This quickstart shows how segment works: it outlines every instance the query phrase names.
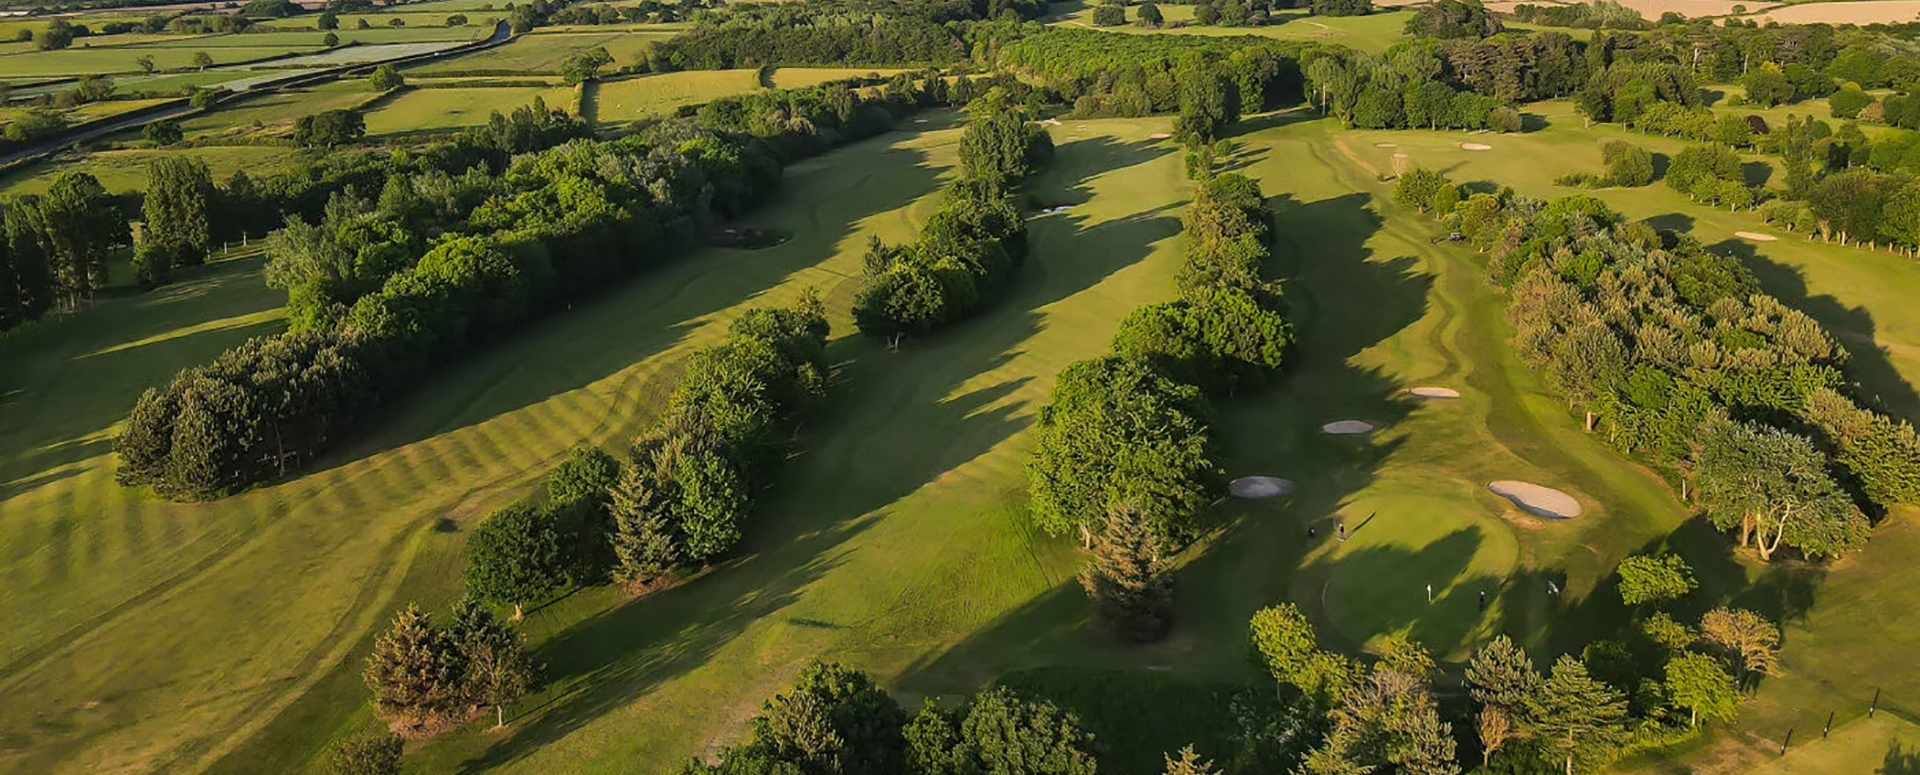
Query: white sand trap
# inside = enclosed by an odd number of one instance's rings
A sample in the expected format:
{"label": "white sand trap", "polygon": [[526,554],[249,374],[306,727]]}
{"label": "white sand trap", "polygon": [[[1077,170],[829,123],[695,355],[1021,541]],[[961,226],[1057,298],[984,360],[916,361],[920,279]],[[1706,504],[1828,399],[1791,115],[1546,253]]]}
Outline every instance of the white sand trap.
{"label": "white sand trap", "polygon": [[1391,142],[1377,142],[1374,147],[1385,148],[1397,148],[1398,144]]}
{"label": "white sand trap", "polygon": [[1735,236],[1755,241],[1766,242],[1776,241],[1778,237],[1762,233],[1743,231],[1736,231]]}
{"label": "white sand trap", "polygon": [[1153,140],[1158,140],[1167,139],[1173,136],[1169,133],[1159,132],[1148,135],[1148,139]]}
{"label": "white sand trap", "polygon": [[1465,150],[1474,151],[1480,151],[1491,150],[1492,146],[1483,143],[1463,142],[1458,146]]}
{"label": "white sand trap", "polygon": [[1558,490],[1527,482],[1511,480],[1492,481],[1488,486],[1491,491],[1506,498],[1524,510],[1549,519],[1567,519],[1579,516],[1583,512],[1580,504],[1573,496]]}
{"label": "white sand trap", "polygon": [[1063,124],[1056,118],[1049,118],[1037,123],[1039,123],[1051,126],[1060,126]]}
{"label": "white sand trap", "polygon": [[1433,386],[1423,386],[1410,389],[1411,394],[1418,397],[1440,399],[1456,399],[1460,397],[1460,393],[1455,389]]}
{"label": "white sand trap", "polygon": [[1341,420],[1327,423],[1322,426],[1323,432],[1330,434],[1364,434],[1372,431],[1375,427],[1372,423],[1358,420]]}
{"label": "white sand trap", "polygon": [[1296,483],[1289,479],[1267,476],[1248,476],[1232,480],[1229,484],[1229,491],[1234,497],[1246,499],[1259,499],[1276,497],[1292,492]]}
{"label": "white sand trap", "polygon": [[928,123],[928,119],[924,118],[915,118],[911,120],[914,123]]}

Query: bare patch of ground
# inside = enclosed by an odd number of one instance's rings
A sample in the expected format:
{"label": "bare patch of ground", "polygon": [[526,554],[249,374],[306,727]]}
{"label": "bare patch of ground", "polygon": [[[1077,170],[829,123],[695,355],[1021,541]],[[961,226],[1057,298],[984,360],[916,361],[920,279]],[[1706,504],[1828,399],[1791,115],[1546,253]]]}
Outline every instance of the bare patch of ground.
{"label": "bare patch of ground", "polygon": [[1736,231],[1735,236],[1755,241],[1766,242],[1776,241],[1778,237],[1762,233],[1746,231]]}

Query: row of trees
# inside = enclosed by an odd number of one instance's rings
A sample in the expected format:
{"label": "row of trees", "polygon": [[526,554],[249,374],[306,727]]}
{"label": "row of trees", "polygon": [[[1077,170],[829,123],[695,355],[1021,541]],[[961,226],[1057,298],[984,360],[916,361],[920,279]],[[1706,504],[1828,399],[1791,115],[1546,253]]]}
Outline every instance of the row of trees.
{"label": "row of trees", "polygon": [[1091,554],[1081,579],[1092,601],[1097,622],[1124,641],[1143,642],[1164,637],[1172,622],[1168,558],[1200,533],[1199,513],[1224,490],[1205,394],[1226,394],[1263,384],[1275,375],[1293,338],[1277,288],[1263,276],[1271,225],[1258,184],[1230,173],[1202,181],[1184,218],[1188,252],[1177,277],[1180,299],[1136,308],[1122,323],[1109,356],[1073,363],[1063,369],[1036,423],[1037,443],[1028,464],[1030,512],[1036,526],[1052,535],[1077,533]]}
{"label": "row of trees", "polygon": [[251,340],[206,366],[183,370],[168,386],[143,393],[117,446],[123,459],[118,478],[128,485],[150,484],[170,498],[215,498],[285,472],[328,447],[368,409],[415,383],[428,369],[572,300],[679,252],[704,230],[713,191],[729,189],[763,194],[777,184],[779,165],[748,139],[674,123],[615,142],[577,141],[517,158],[488,186],[474,186],[489,196],[431,242],[407,229],[408,215],[426,222],[479,196],[431,200],[415,185],[425,179],[388,177],[381,209],[370,212],[342,191],[316,232],[296,227],[275,239],[274,275],[291,293],[314,287],[317,299],[290,333]]}
{"label": "row of trees", "polygon": [[1488,256],[1492,278],[1511,289],[1508,310],[1521,356],[1586,417],[1588,430],[1603,432],[1610,443],[1666,471],[1705,507],[1712,521],[1769,559],[1785,546],[1816,560],[1857,550],[1868,536],[1867,511],[1920,498],[1920,440],[1910,426],[1858,406],[1844,396],[1843,351],[1817,322],[1758,290],[1756,279],[1734,259],[1710,253],[1690,237],[1658,233],[1644,223],[1627,223],[1597,200],[1576,195],[1544,203],[1510,195],[1475,194],[1442,213],[1449,226]]}
{"label": "row of trees", "polygon": [[943,193],[942,207],[924,223],[918,240],[894,247],[873,240],[865,256],[863,284],[854,300],[854,318],[862,333],[898,340],[901,336],[926,333],[968,316],[1003,291],[1026,254],[1026,226],[1015,197],[1020,182],[1052,157],[1052,139],[1043,126],[1031,122],[1024,108],[1009,103],[1004,93],[995,89],[969,107],[969,121],[960,141],[960,175]]}
{"label": "row of trees", "polygon": [[1322,111],[1338,117],[1343,123],[1364,128],[1440,128],[1469,129],[1491,127],[1503,132],[1521,129],[1519,113],[1496,98],[1452,88],[1439,77],[1447,65],[1434,48],[1404,48],[1391,56],[1374,55],[1343,48],[1323,48],[1307,52],[1302,61],[1309,97]]}
{"label": "row of trees", "polygon": [[[489,708],[495,710],[496,722],[504,724],[505,708],[534,690],[542,679],[543,669],[526,650],[523,635],[497,620],[486,608],[468,599],[456,605],[446,626],[440,625],[417,606],[408,606],[377,639],[363,669],[363,679],[373,696],[376,712],[408,736],[426,736],[462,724]],[[365,765],[370,760],[398,765],[399,745],[353,741],[336,756],[336,762]]]}
{"label": "row of trees", "polygon": [[[993,28],[994,37],[976,46],[976,57],[985,57],[989,48],[993,58],[983,62],[1018,71],[1044,83],[1046,88],[1074,107],[1076,115],[1130,117],[1176,112],[1194,94],[1235,107],[1233,113],[1271,110],[1298,100],[1302,90],[1297,55],[1300,45],[1263,38],[1224,38],[1177,35],[1116,36],[1070,27],[1039,27]],[[988,30],[975,30],[976,38],[987,37]]]}
{"label": "row of trees", "polygon": [[0,332],[8,331],[60,307],[72,311],[91,301],[96,291],[107,284],[109,255],[117,248],[130,242],[127,221],[120,205],[91,174],[67,171],[56,178],[44,195],[24,195],[0,205]]}

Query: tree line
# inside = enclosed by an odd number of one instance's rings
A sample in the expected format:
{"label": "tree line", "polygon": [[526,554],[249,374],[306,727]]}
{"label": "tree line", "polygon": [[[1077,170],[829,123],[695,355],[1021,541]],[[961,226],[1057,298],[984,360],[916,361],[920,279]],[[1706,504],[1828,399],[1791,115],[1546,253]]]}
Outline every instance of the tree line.
{"label": "tree line", "polygon": [[1183,219],[1188,248],[1177,277],[1180,299],[1136,308],[1122,323],[1108,355],[1064,367],[1035,423],[1037,442],[1027,464],[1030,511],[1035,526],[1053,536],[1076,534],[1091,555],[1081,575],[1098,623],[1124,641],[1143,642],[1164,637],[1173,622],[1168,560],[1202,531],[1199,514],[1225,491],[1206,395],[1222,395],[1264,384],[1275,376],[1293,339],[1278,286],[1263,276],[1272,224],[1257,182],[1235,173],[1202,179]]}
{"label": "tree line", "polygon": [[1522,358],[1585,417],[1586,427],[1617,448],[1653,466],[1678,484],[1683,499],[1699,502],[1713,523],[1768,560],[1788,549],[1815,560],[1839,557],[1865,544],[1872,515],[1891,505],[1920,500],[1920,440],[1911,426],[1866,408],[1847,396],[1849,386],[1841,371],[1846,353],[1815,320],[1760,291],[1758,280],[1735,259],[1710,252],[1689,236],[1658,232],[1644,223],[1628,223],[1597,200],[1580,194],[1542,203],[1503,192],[1473,195],[1437,212],[1451,229],[1488,257],[1489,276],[1509,290],[1508,314]]}
{"label": "tree line", "polygon": [[45,195],[24,195],[0,204],[0,317],[0,334],[59,309],[75,310],[92,301],[96,292],[107,285],[109,259],[114,250],[130,241],[130,232],[121,205],[90,173],[68,171],[56,177]]}
{"label": "tree line", "polygon": [[1030,26],[994,30],[995,64],[1031,76],[1073,108],[1075,115],[1090,117],[1133,117],[1176,112],[1195,89],[1214,92],[1204,98],[1234,104],[1233,114],[1271,110],[1299,99],[1298,45],[1261,38],[1224,38],[1176,35],[1118,36],[1075,28]]}
{"label": "tree line", "polygon": [[909,0],[905,2],[880,2],[876,0],[834,0],[809,4],[740,4],[702,18],[694,28],[654,45],[646,55],[646,67],[653,71],[688,69],[727,69],[768,65],[897,66],[944,66],[964,61],[969,53],[967,22],[1001,20],[1012,23],[1045,15],[1047,4],[1038,0]]}
{"label": "tree line", "polygon": [[890,247],[874,239],[863,259],[863,282],[854,300],[854,319],[863,333],[897,340],[904,335],[923,334],[966,317],[1005,291],[1026,253],[1026,224],[1016,199],[1018,184],[1052,157],[1052,137],[1002,91],[992,90],[968,107],[969,119],[960,141],[958,178],[943,190],[940,209],[928,218],[915,242]]}

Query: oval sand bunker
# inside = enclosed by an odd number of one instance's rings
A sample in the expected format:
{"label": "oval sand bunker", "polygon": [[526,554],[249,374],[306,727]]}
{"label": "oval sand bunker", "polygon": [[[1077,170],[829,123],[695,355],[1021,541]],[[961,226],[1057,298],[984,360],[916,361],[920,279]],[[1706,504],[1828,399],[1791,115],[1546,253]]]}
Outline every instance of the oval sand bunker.
{"label": "oval sand bunker", "polygon": [[1276,497],[1287,494],[1293,491],[1295,483],[1289,479],[1267,476],[1248,476],[1232,480],[1229,484],[1229,491],[1234,497],[1246,499],[1259,499]]}
{"label": "oval sand bunker", "polygon": [[1777,237],[1768,234],[1745,231],[1736,231],[1735,236],[1755,241],[1766,242],[1776,241]]}
{"label": "oval sand bunker", "polygon": [[1153,140],[1159,140],[1171,138],[1171,133],[1160,132],[1149,134],[1148,139]]}
{"label": "oval sand bunker", "polygon": [[1466,150],[1473,151],[1480,151],[1491,150],[1492,146],[1486,144],[1470,142],[1462,142],[1459,147]]}
{"label": "oval sand bunker", "polygon": [[1409,391],[1412,395],[1423,398],[1442,399],[1456,399],[1460,397],[1460,393],[1455,389],[1433,386],[1414,387]]}
{"label": "oval sand bunker", "polygon": [[1488,486],[1491,491],[1506,498],[1524,510],[1549,519],[1569,519],[1578,516],[1583,512],[1579,502],[1569,494],[1537,484],[1512,480],[1492,481]]}
{"label": "oval sand bunker", "polygon": [[1341,420],[1327,423],[1322,426],[1323,432],[1330,434],[1363,434],[1374,430],[1375,426],[1371,423],[1358,420]]}
{"label": "oval sand bunker", "polygon": [[1377,142],[1374,147],[1385,148],[1398,148],[1397,144],[1392,142]]}

